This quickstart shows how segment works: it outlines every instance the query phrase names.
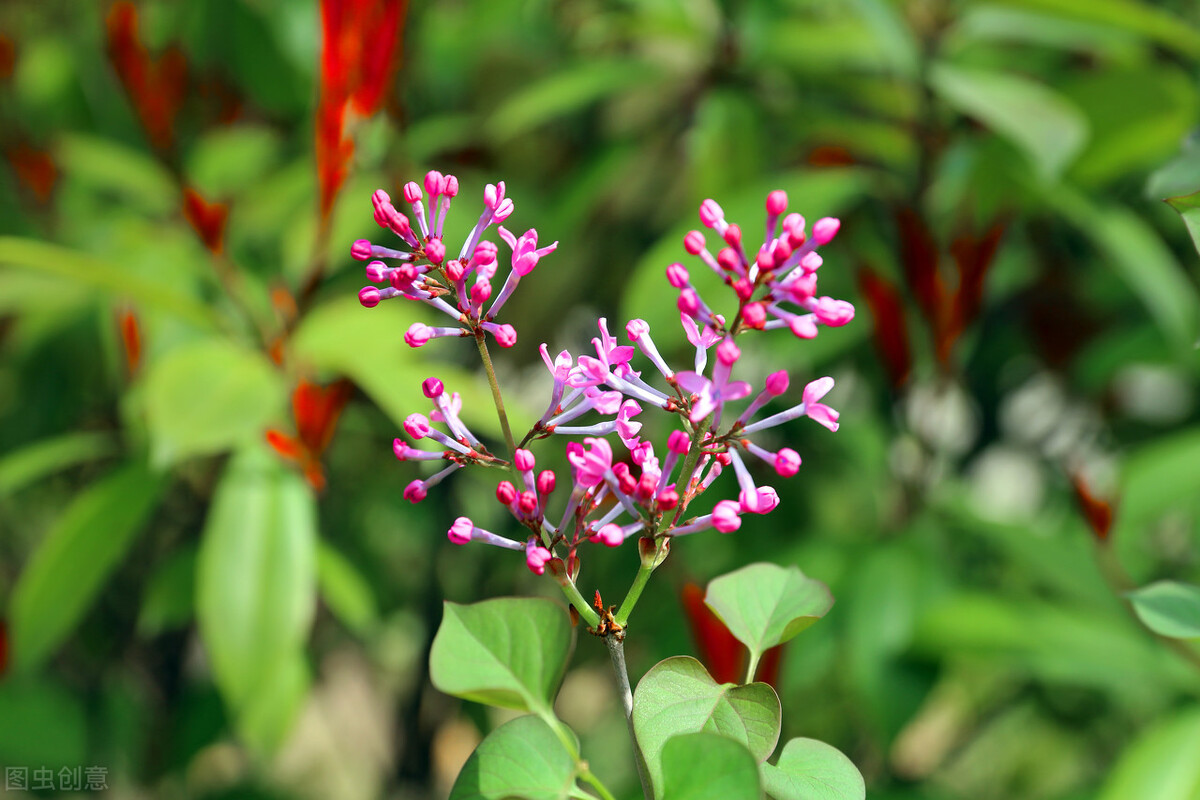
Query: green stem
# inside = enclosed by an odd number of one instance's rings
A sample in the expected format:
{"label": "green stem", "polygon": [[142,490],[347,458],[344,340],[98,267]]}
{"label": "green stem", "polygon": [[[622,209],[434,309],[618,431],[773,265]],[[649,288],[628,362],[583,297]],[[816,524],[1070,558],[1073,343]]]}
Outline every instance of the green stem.
{"label": "green stem", "polygon": [[550,727],[575,764],[579,777],[594,788],[601,796],[602,800],[615,800],[615,798],[591,771],[586,761],[583,760],[577,746],[572,732],[552,713],[547,711],[538,713],[539,717]]}
{"label": "green stem", "polygon": [[600,618],[597,613],[583,597],[574,583],[569,579],[565,577],[558,582],[571,606],[575,607],[580,616],[590,627],[595,628],[600,624]]}
{"label": "green stem", "polygon": [[582,780],[594,788],[603,800],[615,800],[615,798],[591,771],[584,766],[580,771],[579,776]]}
{"label": "green stem", "polygon": [[761,654],[751,651],[747,673],[744,683],[749,684],[754,682],[755,677]]}
{"label": "green stem", "polygon": [[615,623],[622,628],[626,625],[627,621],[640,597],[645,586],[655,568],[643,562],[638,570],[632,583],[614,618]]}
{"label": "green stem", "polygon": [[492,393],[499,420],[509,451],[510,461],[515,457],[516,444],[512,434],[494,367],[486,344],[484,331],[482,329],[476,332],[475,338]]}
{"label": "green stem", "polygon": [[623,637],[611,633],[603,638],[609,651],[613,672],[618,685],[618,690],[632,743],[639,777],[645,800],[653,800],[654,796],[653,790],[644,756],[637,740],[632,718],[633,704],[632,692],[625,660],[623,646]]}
{"label": "green stem", "polygon": [[687,494],[691,478],[701,454],[701,441],[711,422],[711,416],[704,419],[694,430],[689,450],[685,457],[679,476],[679,484],[682,489],[680,501],[673,521],[673,525],[680,520],[688,504]]}

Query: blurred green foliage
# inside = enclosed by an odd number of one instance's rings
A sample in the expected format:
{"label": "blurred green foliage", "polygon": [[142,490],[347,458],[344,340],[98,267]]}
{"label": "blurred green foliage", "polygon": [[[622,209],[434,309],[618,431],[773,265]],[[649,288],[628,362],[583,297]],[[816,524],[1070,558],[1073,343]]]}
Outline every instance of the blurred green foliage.
{"label": "blurred green foliage", "polygon": [[[841,216],[843,233],[824,252],[823,291],[855,301],[860,318],[809,343],[776,336],[750,372],[787,368],[798,380],[834,374],[842,431],[787,429],[807,465],[780,490],[788,513],[748,521],[737,534],[681,541],[643,599],[627,644],[635,677],[668,655],[691,652],[679,590],[757,559],[796,565],[833,588],[833,611],[784,652],[780,684],[786,734],[827,740],[852,757],[879,800],[1196,798],[1200,676],[1190,642],[1157,640],[1126,607],[1122,592],[1157,581],[1200,581],[1200,384],[1195,198],[1200,186],[1200,9],[1186,0],[640,0],[450,0],[407,9],[398,71],[382,112],[355,125],[356,158],[327,230],[319,222],[313,140],[321,35],[317,6],[280,0],[140,1],[140,37],[152,59],[181,53],[188,78],[168,147],[152,143],[111,62],[104,4],[9,0],[0,7],[0,609],[7,633],[0,688],[0,764],[18,767],[104,765],[115,796],[441,797],[474,744],[503,721],[429,687],[427,657],[444,598],[462,603],[503,594],[555,594],[506,553],[451,546],[443,533],[461,507],[487,525],[504,525],[487,475],[462,474],[413,507],[399,497],[416,470],[387,452],[406,414],[426,408],[418,382],[434,372],[465,398],[465,417],[479,432],[498,433],[470,352],[443,341],[410,352],[400,335],[424,310],[392,303],[366,312],[353,299],[362,278],[347,246],[375,230],[367,198],[435,168],[458,175],[463,189],[446,238],[464,233],[484,182],[506,179],[519,224],[562,242],[505,309],[522,340],[498,360],[518,427],[540,414],[547,385],[535,346],[575,347],[592,335],[595,316],[647,318],[664,336],[673,315],[663,275],[706,196],[751,232],[768,189],[783,188],[806,217]],[[638,789],[600,648],[581,636],[559,714],[580,733],[594,771],[631,798]],[[262,442],[266,428],[296,431],[288,400],[300,380],[355,386],[328,450],[318,455],[328,487],[319,496]],[[214,256],[183,213],[185,188],[227,212],[222,253]],[[584,584],[619,593],[637,562],[624,548],[588,561]],[[320,282],[297,314],[288,307],[316,267]]]}

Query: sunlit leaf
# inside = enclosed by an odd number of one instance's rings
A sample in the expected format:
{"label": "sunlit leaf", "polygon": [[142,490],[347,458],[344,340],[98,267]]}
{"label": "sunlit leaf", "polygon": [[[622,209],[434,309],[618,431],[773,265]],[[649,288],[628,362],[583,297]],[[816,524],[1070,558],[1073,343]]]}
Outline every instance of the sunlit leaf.
{"label": "sunlit leaf", "polygon": [[470,756],[459,775],[450,794],[450,800],[505,800],[516,797],[532,800],[560,800],[569,796],[574,785],[575,767],[573,760],[553,731],[541,718],[530,715],[511,720],[490,733]]}
{"label": "sunlit leaf", "polygon": [[997,0],[1001,4],[1025,7],[1061,15],[1068,18],[1104,24],[1151,38],[1185,54],[1193,56],[1200,55],[1200,32],[1170,12],[1135,0]]}
{"label": "sunlit leaf", "polygon": [[1121,755],[1115,766],[1109,774],[1099,795],[1099,800],[1126,800],[1130,798],[1153,798],[1157,800],[1193,800],[1200,795],[1200,759],[1194,758],[1200,738],[1200,709],[1191,707],[1161,721],[1140,733],[1138,737]]}
{"label": "sunlit leaf", "polygon": [[131,148],[118,142],[75,133],[62,136],[55,150],[56,161],[68,177],[99,192],[115,194],[142,210],[161,215],[173,212],[178,205],[178,188],[169,171],[148,153]]}
{"label": "sunlit leaf", "polygon": [[205,135],[194,145],[187,158],[186,167],[190,184],[214,200],[222,200],[256,184],[272,169],[278,156],[281,144],[275,131],[264,126],[240,125],[235,127],[217,129]]}
{"label": "sunlit leaf", "polygon": [[18,669],[34,669],[61,644],[79,622],[108,577],[124,557],[158,501],[165,484],[164,476],[154,474],[143,464],[135,462],[124,466],[91,486],[71,502],[48,533],[21,574],[13,593],[11,609],[13,661]]}
{"label": "sunlit leaf", "polygon": [[1169,198],[1165,201],[1181,215],[1196,248],[1200,253],[1200,190],[1191,194]]}
{"label": "sunlit leaf", "polygon": [[110,434],[96,432],[78,432],[42,440],[0,457],[0,495],[10,494],[66,468],[110,455],[117,451],[117,443]]}
{"label": "sunlit leaf", "polygon": [[667,741],[662,750],[660,767],[663,777],[661,797],[665,800],[726,800],[730,798],[754,798],[760,796],[761,787],[755,758],[740,741],[716,733],[696,732],[676,736]]}
{"label": "sunlit leaf", "polygon": [[1155,633],[1172,638],[1200,639],[1200,586],[1172,581],[1160,581],[1127,593],[1128,597],[1140,620]]}
{"label": "sunlit leaf", "polygon": [[551,714],[555,694],[564,674],[572,642],[571,626],[566,611],[554,602],[538,598],[497,598],[469,605],[445,602],[442,622],[435,637],[430,656],[430,671],[434,686],[443,692],[467,699],[501,707],[532,711],[542,715]]}
{"label": "sunlit leaf", "polygon": [[786,743],[776,765],[764,764],[762,768],[764,787],[769,795],[777,800],[863,800],[866,796],[865,782],[854,763],[837,749],[823,742],[806,738],[795,738]]}

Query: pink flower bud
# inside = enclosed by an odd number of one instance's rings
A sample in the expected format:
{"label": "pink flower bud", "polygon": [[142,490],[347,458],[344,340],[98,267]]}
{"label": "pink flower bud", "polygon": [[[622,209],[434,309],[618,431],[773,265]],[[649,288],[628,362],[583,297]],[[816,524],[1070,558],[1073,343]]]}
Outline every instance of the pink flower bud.
{"label": "pink flower bud", "polygon": [[445,268],[446,274],[448,279],[455,282],[460,281],[466,272],[466,265],[460,260],[452,260],[446,263]]}
{"label": "pink flower bud", "polygon": [[417,348],[427,344],[432,337],[433,333],[433,329],[423,323],[417,322],[411,325],[404,335],[404,342],[413,348]]}
{"label": "pink flower bud", "polygon": [[533,540],[531,540],[526,549],[528,568],[537,575],[543,575],[545,572],[545,564],[552,559],[552,555],[549,550],[541,546],[534,545]]}
{"label": "pink flower bud", "polygon": [[796,229],[790,232],[789,232],[787,236],[789,244],[793,250],[797,249],[804,245],[807,240],[807,234],[801,229]]}
{"label": "pink flower bud", "polygon": [[513,212],[515,208],[514,202],[510,199],[504,199],[493,212],[494,217],[497,222],[504,222]]}
{"label": "pink flower bud", "polygon": [[647,501],[654,496],[657,485],[658,474],[650,472],[644,472],[638,481],[635,491],[636,495],[643,501]]}
{"label": "pink flower bud", "polygon": [[356,260],[365,261],[371,258],[372,246],[370,240],[360,239],[352,243],[351,256]]}
{"label": "pink flower bud", "polygon": [[370,286],[366,286],[361,289],[358,296],[361,304],[367,308],[372,308],[378,305],[381,300],[381,296],[379,291],[376,287]]}
{"label": "pink flower bud", "polygon": [[684,246],[686,251],[691,255],[697,255],[705,249],[705,237],[701,232],[694,230],[684,236]]}
{"label": "pink flower bud", "polygon": [[414,413],[405,418],[404,425],[406,433],[415,440],[419,440],[429,435],[431,428],[428,419],[423,415],[419,413]]}
{"label": "pink flower bud", "polygon": [[753,295],[754,289],[753,283],[746,278],[740,278],[733,282],[733,288],[738,298],[743,302],[747,300]]}
{"label": "pink flower bud", "polygon": [[849,302],[824,296],[818,299],[816,307],[812,309],[818,320],[831,327],[840,327],[853,320],[855,313],[854,306]]}
{"label": "pink flower bud", "polygon": [[808,252],[800,261],[800,265],[806,272],[811,273],[816,271],[823,263],[822,257],[817,252]]}
{"label": "pink flower bud", "polygon": [[518,509],[522,514],[529,515],[533,514],[537,510],[538,504],[538,498],[534,492],[526,490],[520,493],[517,504]]}
{"label": "pink flower bud", "polygon": [[788,322],[789,329],[796,337],[804,339],[814,339],[818,334],[818,329],[815,321],[808,315],[792,317]]}
{"label": "pink flower bud", "polygon": [[439,171],[429,171],[424,178],[424,185],[427,192],[434,198],[442,193],[445,182],[444,176]]}
{"label": "pink flower bud", "polygon": [[722,533],[730,533],[740,528],[741,522],[739,514],[740,508],[738,503],[731,500],[722,500],[716,504],[712,513],[712,521],[715,528]]}
{"label": "pink flower bud", "polygon": [[699,209],[699,216],[702,223],[705,227],[712,228],[716,226],[718,222],[724,218],[724,213],[720,206],[712,199],[706,199],[702,203]]}
{"label": "pink flower bud", "polygon": [[779,505],[779,496],[773,488],[768,486],[758,487],[755,493],[739,492],[739,506],[743,513],[767,514]]}
{"label": "pink flower bud", "polygon": [[731,366],[740,358],[741,352],[739,348],[731,337],[726,337],[718,346],[716,352],[718,360],[725,366]]}
{"label": "pink flower bud", "polygon": [[443,192],[447,197],[452,198],[458,194],[459,188],[459,184],[457,178],[452,175],[446,175],[443,188]]}
{"label": "pink flower bud", "polygon": [[503,505],[509,505],[517,498],[517,491],[514,485],[510,482],[506,480],[499,483],[496,489],[496,497]]}
{"label": "pink flower bud", "polygon": [[422,390],[425,397],[430,399],[434,399],[440,396],[444,393],[444,384],[440,379],[431,376],[422,382]]}
{"label": "pink flower bud", "polygon": [[405,461],[407,457],[407,453],[409,448],[407,444],[402,440],[396,437],[393,442],[393,450],[396,458],[401,461]]}
{"label": "pink flower bud", "polygon": [[695,315],[699,311],[700,303],[698,294],[692,288],[688,288],[681,291],[677,301],[677,307],[680,312],[690,317]]}
{"label": "pink flower bud", "polygon": [[637,484],[636,480],[632,477],[629,466],[621,461],[613,465],[613,471],[617,478],[619,487],[622,492],[626,494],[632,494]]}
{"label": "pink flower bud", "polygon": [[656,504],[659,510],[664,511],[669,511],[674,509],[678,504],[680,499],[677,491],[672,485],[659,492],[656,498]]}
{"label": "pink flower bud", "polygon": [[723,235],[724,240],[730,247],[736,247],[741,244],[742,234],[740,227],[736,224],[730,224]]}
{"label": "pink flower bud", "polygon": [[799,454],[795,451],[786,447],[779,450],[775,457],[774,464],[776,472],[782,477],[792,477],[797,473],[802,463]]}
{"label": "pink flower bud", "polygon": [[423,500],[427,495],[427,491],[422,481],[418,480],[414,480],[407,485],[403,491],[403,497],[413,503],[417,503]]}
{"label": "pink flower bud", "polygon": [[768,393],[774,396],[779,396],[786,392],[789,386],[789,377],[786,371],[780,370],[769,375],[766,380],[765,385]]}
{"label": "pink flower bud", "polygon": [[416,182],[410,181],[403,186],[403,195],[406,201],[411,204],[419,201],[423,199],[423,195],[420,187]]}
{"label": "pink flower bud", "polygon": [[538,492],[543,496],[548,496],[554,492],[556,485],[556,476],[554,472],[550,470],[544,470],[538,474],[536,484]]}
{"label": "pink flower bud", "polygon": [[486,184],[484,191],[484,203],[487,208],[494,211],[499,203],[504,199],[504,181],[497,184]]}
{"label": "pink flower bud", "polygon": [[789,238],[783,236],[777,243],[773,253],[774,266],[778,267],[782,265],[791,257],[793,250]]}
{"label": "pink flower bud", "polygon": [[717,454],[713,457],[715,461],[724,467],[729,466],[732,461],[732,456],[726,451]]}
{"label": "pink flower bud", "polygon": [[741,314],[744,321],[751,328],[758,330],[762,330],[765,324],[767,317],[765,305],[761,302],[750,303],[743,307]]}
{"label": "pink flower bud", "polygon": [[739,254],[732,248],[727,247],[722,249],[718,254],[717,259],[718,265],[727,271],[735,271],[739,267],[741,263]]}
{"label": "pink flower bud", "polygon": [[758,269],[763,272],[771,270],[780,262],[776,253],[778,246],[773,250],[769,250],[765,248],[760,249],[755,259]]}
{"label": "pink flower bud", "polygon": [[471,260],[477,265],[491,264],[495,262],[498,254],[498,247],[494,242],[483,240],[477,246]]}
{"label": "pink flower bud", "polygon": [[474,527],[472,520],[466,517],[458,517],[448,531],[448,537],[450,541],[458,545],[465,545],[471,541]]}
{"label": "pink flower bud", "polygon": [[514,464],[520,472],[525,472],[533,470],[535,466],[535,458],[532,452],[526,449],[516,449],[514,456]]}
{"label": "pink flower bud", "polygon": [[609,547],[616,547],[623,543],[624,539],[624,534],[622,528],[615,523],[608,523],[588,537],[590,542],[603,544]]}
{"label": "pink flower bud", "polygon": [[482,278],[474,283],[470,289],[470,296],[473,303],[477,305],[481,305],[489,299],[492,293],[492,287],[490,281],[485,278]]}
{"label": "pink flower bud", "polygon": [[787,288],[792,300],[798,304],[803,304],[814,295],[817,287],[817,276],[812,273],[807,273],[792,281]]}
{"label": "pink flower bud", "polygon": [[813,232],[813,239],[818,246],[826,244],[834,238],[840,227],[840,219],[829,217],[825,217],[814,223]]}
{"label": "pink flower bud", "polygon": [[677,262],[668,266],[666,274],[669,283],[673,288],[681,289],[687,286],[690,278],[687,269]]}
{"label": "pink flower bud", "polygon": [[684,431],[678,430],[673,430],[669,436],[667,445],[669,451],[678,455],[684,455],[690,450],[690,437]]}
{"label": "pink flower bud", "polygon": [[365,273],[368,280],[379,284],[385,280],[385,270],[387,266],[383,261],[371,261],[365,268]]}
{"label": "pink flower bud", "polygon": [[648,323],[641,319],[634,319],[627,323],[626,328],[627,336],[630,341],[638,341],[642,336],[647,334],[650,330]]}
{"label": "pink flower bud", "polygon": [[781,190],[776,190],[769,193],[766,200],[766,210],[769,215],[773,216],[777,216],[783,213],[786,209],[788,201],[787,193]]}
{"label": "pink flower bud", "polygon": [[425,247],[426,256],[432,264],[440,265],[443,262],[446,251],[445,245],[441,240],[434,238],[429,241]]}
{"label": "pink flower bud", "polygon": [[517,340],[517,333],[514,327],[510,324],[502,324],[495,331],[495,337],[498,343],[501,347],[508,348],[514,346]]}

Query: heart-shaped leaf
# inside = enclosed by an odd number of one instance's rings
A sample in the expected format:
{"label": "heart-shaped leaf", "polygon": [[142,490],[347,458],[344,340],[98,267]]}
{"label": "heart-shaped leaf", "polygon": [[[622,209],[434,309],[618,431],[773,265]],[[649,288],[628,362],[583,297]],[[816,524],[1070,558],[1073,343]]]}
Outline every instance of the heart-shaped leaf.
{"label": "heart-shaped leaf", "polygon": [[469,605],[444,602],[444,616],[433,644],[430,659],[431,677],[436,688],[445,693],[495,706],[531,711],[545,716],[552,713],[553,700],[564,673],[571,646],[571,630],[568,617],[562,607],[550,600],[534,598],[497,598]]}
{"label": "heart-shaped leaf", "polygon": [[1129,598],[1138,617],[1151,630],[1163,636],[1186,639],[1200,638],[1200,586],[1171,581],[1159,581],[1128,593]]}
{"label": "heart-shaped leaf", "polygon": [[737,639],[747,646],[751,654],[751,663],[756,664],[765,650],[791,639],[827,613],[833,604],[833,599],[826,585],[805,575],[795,566],[786,568],[770,563],[752,564],[713,580],[709,584],[705,600],[707,605],[717,614]]}
{"label": "heart-shaped leaf", "polygon": [[866,795],[864,780],[855,765],[836,748],[814,739],[796,738],[786,743],[776,765],[764,764],[762,768],[763,783],[768,795],[778,800],[863,800]]}
{"label": "heart-shaped leaf", "polygon": [[643,753],[655,785],[660,790],[663,785],[662,751],[668,740],[681,734],[705,731],[721,734],[743,744],[758,762],[762,762],[773,752],[779,736],[781,716],[780,702],[774,690],[766,683],[754,683],[742,686],[716,683],[696,659],[677,655],[662,661],[650,670],[638,684],[634,698],[633,720],[637,741]]}
{"label": "heart-shaped leaf", "polygon": [[450,795],[450,800],[505,800],[514,796],[531,800],[560,800],[567,797],[574,786],[575,770],[573,760],[549,726],[540,717],[530,715],[517,718],[497,728],[485,738],[468,759],[456,781]]}
{"label": "heart-shaped leaf", "polygon": [[738,741],[713,733],[699,732],[672,737],[665,745],[662,754],[663,787],[662,800],[726,800],[730,798],[753,798],[762,796],[757,765],[751,753]]}

